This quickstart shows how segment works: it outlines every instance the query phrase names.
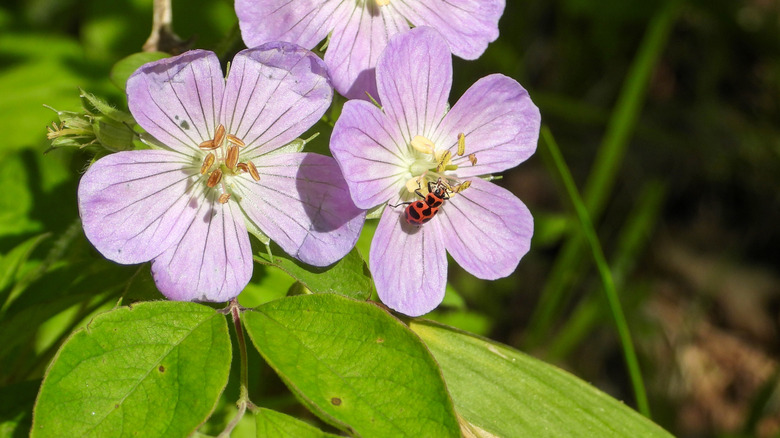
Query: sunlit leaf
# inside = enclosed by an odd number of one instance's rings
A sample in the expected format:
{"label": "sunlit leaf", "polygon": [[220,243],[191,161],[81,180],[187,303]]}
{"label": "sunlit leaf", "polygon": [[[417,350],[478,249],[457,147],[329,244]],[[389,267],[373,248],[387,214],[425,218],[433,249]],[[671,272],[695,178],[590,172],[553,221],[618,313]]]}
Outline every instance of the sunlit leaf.
{"label": "sunlit leaf", "polygon": [[256,419],[256,434],[257,438],[328,438],[337,436],[325,432],[313,426],[295,418],[269,409],[260,408],[255,415]]}
{"label": "sunlit leaf", "polygon": [[32,437],[63,436],[93,436],[97,437],[150,436],[187,436],[208,418],[227,382],[231,356],[231,347],[225,316],[208,307],[193,303],[160,301],[120,308],[96,317],[85,329],[75,332],[57,354],[44,379],[34,412]]}
{"label": "sunlit leaf", "polygon": [[630,408],[569,373],[500,344],[430,322],[412,321],[409,327],[419,335],[430,350],[440,366],[458,414],[466,421],[476,427],[468,428],[475,436],[523,437],[671,437],[666,431]]}
{"label": "sunlit leaf", "polygon": [[428,437],[459,436],[458,424],[448,395],[435,362],[421,342],[406,326],[376,305],[356,301],[334,294],[319,294],[288,297],[265,304],[245,314],[247,330],[260,353],[305,404],[324,420],[350,433],[361,436]]}

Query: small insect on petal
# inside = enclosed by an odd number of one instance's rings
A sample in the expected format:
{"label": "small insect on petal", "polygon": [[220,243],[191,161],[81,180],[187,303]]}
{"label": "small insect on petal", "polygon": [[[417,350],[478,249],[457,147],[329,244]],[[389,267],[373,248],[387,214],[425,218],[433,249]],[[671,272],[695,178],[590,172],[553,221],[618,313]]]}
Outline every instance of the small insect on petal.
{"label": "small insect on petal", "polygon": [[213,141],[213,142],[216,148],[217,147],[221,146],[225,136],[225,129],[224,125],[220,124],[216,129]]}
{"label": "small insect on petal", "polygon": [[469,154],[468,158],[472,165],[472,166],[477,164],[477,158],[475,154],[473,153],[471,154]]}
{"label": "small insect on petal", "polygon": [[208,140],[199,144],[198,147],[203,150],[212,150],[217,148],[218,146],[212,141],[214,140]]}
{"label": "small insect on petal", "polygon": [[218,201],[222,204],[223,204],[227,203],[230,198],[231,195],[228,193],[224,193],[219,196]]}
{"label": "small insect on petal", "polygon": [[215,161],[215,157],[214,153],[209,153],[204,159],[200,172],[201,175],[204,175],[208,170],[214,163]]}
{"label": "small insect on petal", "polygon": [[235,136],[231,134],[227,134],[227,138],[229,142],[240,147],[244,147],[246,145],[245,144],[242,140]]}
{"label": "small insect on petal", "polygon": [[457,155],[462,157],[465,153],[465,134],[459,132],[458,137],[458,146]]}
{"label": "small insect on petal", "polygon": [[250,175],[253,179],[254,181],[258,181],[260,180],[260,176],[255,165],[250,161],[249,161],[245,163],[248,171]]}
{"label": "small insect on petal", "polygon": [[215,169],[210,175],[207,182],[207,186],[211,188],[215,186],[221,181],[222,177],[222,171],[219,169]]}
{"label": "small insect on petal", "polygon": [[229,170],[234,170],[236,167],[238,162],[239,156],[239,146],[231,146],[228,150],[226,159],[225,164]]}

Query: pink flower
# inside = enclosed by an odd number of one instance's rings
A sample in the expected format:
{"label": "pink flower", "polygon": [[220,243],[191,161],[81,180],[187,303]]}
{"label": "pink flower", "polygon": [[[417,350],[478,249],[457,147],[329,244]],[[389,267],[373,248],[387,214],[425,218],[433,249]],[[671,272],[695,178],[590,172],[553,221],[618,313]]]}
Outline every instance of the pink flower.
{"label": "pink flower", "polygon": [[283,148],[313,125],[331,104],[332,90],[323,62],[310,52],[290,43],[274,43],[238,53],[232,62],[229,76],[225,80],[215,53],[197,50],[142,66],[127,82],[128,105],[138,124],[159,141],[159,148],[115,153],[96,161],[83,176],[78,190],[79,210],[86,236],[103,256],[124,265],[152,261],[153,277],[162,294],[173,300],[227,301],[237,296],[250,280],[253,266],[248,230],[268,236],[286,252],[308,264],[326,266],[343,257],[355,244],[365,217],[351,202],[347,187],[333,158]]}
{"label": "pink flower", "polygon": [[452,78],[452,63],[447,43],[433,28],[419,27],[392,39],[378,60],[376,73],[381,109],[366,101],[352,100],[346,103],[332,133],[331,150],[347,180],[352,198],[357,206],[367,209],[386,203],[394,204],[419,200],[414,191],[419,188],[424,195],[429,182],[440,186],[449,197],[427,223],[415,226],[406,220],[403,206],[385,208],[371,246],[369,262],[379,296],[386,305],[407,315],[418,316],[433,310],[443,299],[447,278],[447,252],[467,271],[482,279],[494,279],[510,275],[529,248],[533,229],[533,219],[527,207],[512,193],[482,178],[513,167],[527,159],[535,151],[540,127],[540,114],[523,87],[513,79],[497,74],[483,78],[473,85],[448,112],[448,101]]}

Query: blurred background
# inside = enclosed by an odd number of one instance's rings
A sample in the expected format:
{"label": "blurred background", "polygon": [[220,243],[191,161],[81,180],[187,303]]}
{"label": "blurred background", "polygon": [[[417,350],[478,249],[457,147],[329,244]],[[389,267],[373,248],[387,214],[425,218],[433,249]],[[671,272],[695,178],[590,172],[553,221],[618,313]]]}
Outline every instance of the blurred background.
{"label": "blurred background", "polygon": [[[563,154],[588,209],[612,272],[638,353],[654,420],[679,437],[780,437],[780,394],[778,390],[780,307],[780,0],[648,0],[640,3],[617,0],[509,0],[500,23],[501,36],[477,62],[456,61],[452,103],[478,78],[496,71],[515,78],[528,89]],[[120,267],[100,259],[84,239],[77,221],[76,187],[93,150],[69,148],[48,152],[47,127],[59,119],[53,110],[80,111],[79,87],[126,109],[123,91],[108,80],[112,65],[142,48],[152,24],[152,0],[4,0],[0,9],[0,188],[0,289],[26,290],[0,313],[0,434],[27,435],[18,429],[3,428],[4,420],[27,421],[45,366],[70,332],[123,295],[131,299],[159,299],[145,267]],[[478,280],[451,264],[449,296],[432,318],[500,341],[561,367],[635,407],[618,335],[593,259],[545,141],[540,140],[537,154],[498,181],[525,201],[537,219],[533,247],[512,276],[492,283]],[[224,61],[242,47],[231,0],[173,0],[173,27],[188,47],[216,50]],[[240,299],[246,306],[284,295],[294,285],[282,273],[256,266],[253,282]],[[267,367],[255,383],[253,400],[280,410],[297,411],[297,403]],[[226,417],[238,391],[233,380],[215,418]],[[28,326],[27,335],[8,339],[4,326]],[[323,122],[315,150],[326,151],[329,127]],[[358,247],[367,255],[370,226]],[[262,362],[255,352],[249,361]]]}

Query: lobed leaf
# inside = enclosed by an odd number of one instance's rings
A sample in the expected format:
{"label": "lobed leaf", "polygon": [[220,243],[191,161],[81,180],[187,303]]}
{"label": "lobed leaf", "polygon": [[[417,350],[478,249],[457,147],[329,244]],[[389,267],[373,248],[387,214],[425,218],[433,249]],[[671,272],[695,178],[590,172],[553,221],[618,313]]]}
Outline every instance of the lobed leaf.
{"label": "lobed leaf", "polygon": [[290,416],[268,409],[260,408],[255,415],[256,421],[256,434],[257,438],[329,438],[337,436],[325,432],[309,424]]}
{"label": "lobed leaf", "polygon": [[356,436],[433,437],[460,436],[457,420],[436,363],[419,339],[406,326],[376,305],[356,301],[334,294],[319,294],[288,297],[265,304],[245,314],[246,327],[256,348],[301,400],[324,420]]}
{"label": "lobed leaf", "polygon": [[123,437],[128,436],[187,436],[208,418],[227,382],[231,356],[231,346],[225,316],[208,307],[194,303],[162,302],[142,303],[132,307],[123,307],[98,316],[85,329],[75,332],[61,348],[48,370],[41,387],[33,416],[32,437],[65,436]]}
{"label": "lobed leaf", "polygon": [[604,437],[671,437],[666,431],[630,408],[569,373],[503,345],[427,321],[412,320],[409,327],[419,335],[430,350],[440,366],[457,411],[464,421],[465,436],[490,437]]}

